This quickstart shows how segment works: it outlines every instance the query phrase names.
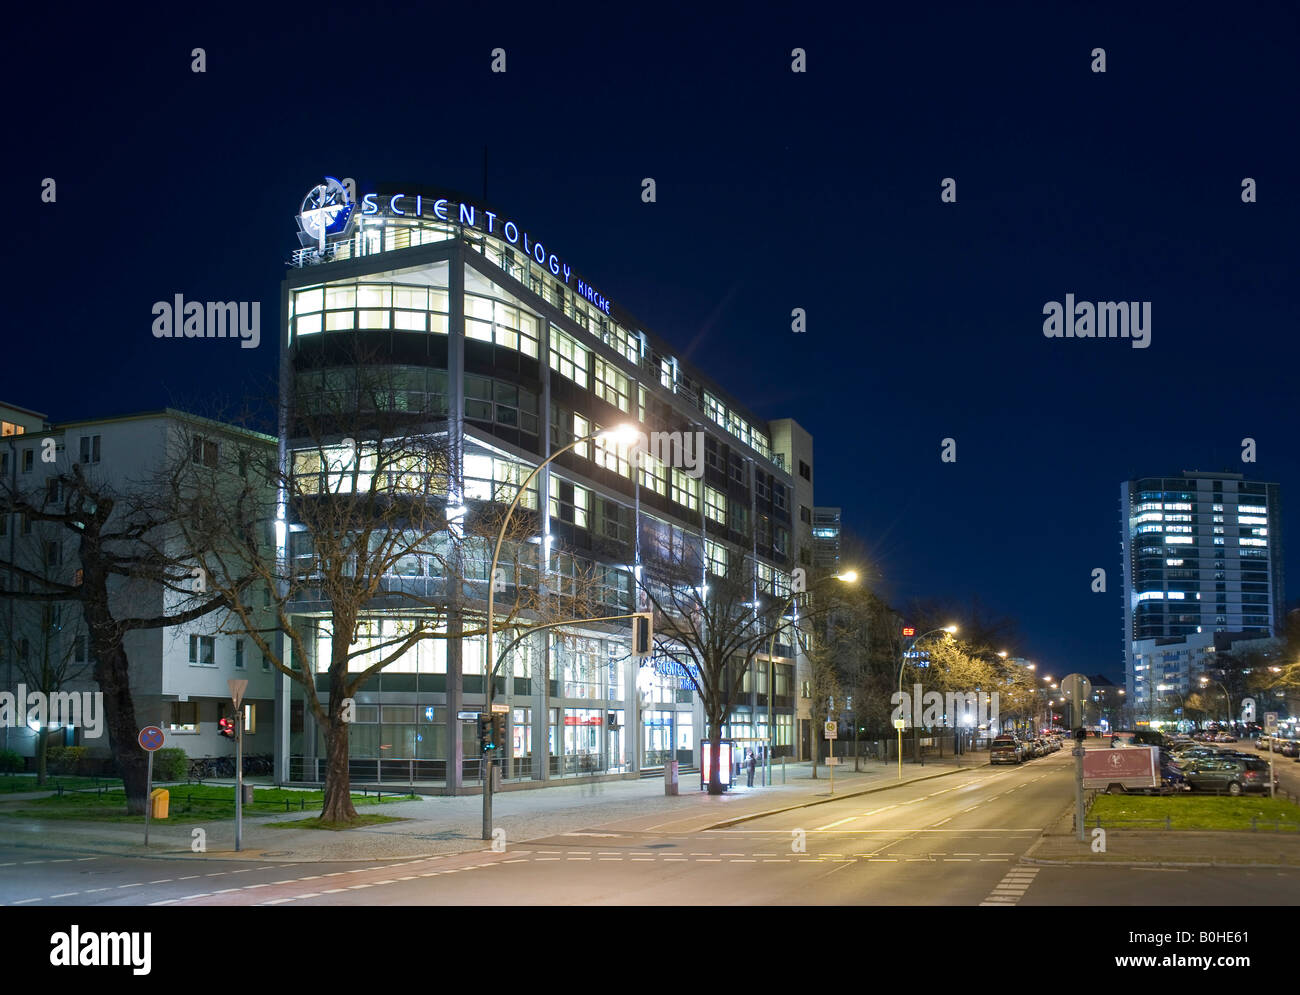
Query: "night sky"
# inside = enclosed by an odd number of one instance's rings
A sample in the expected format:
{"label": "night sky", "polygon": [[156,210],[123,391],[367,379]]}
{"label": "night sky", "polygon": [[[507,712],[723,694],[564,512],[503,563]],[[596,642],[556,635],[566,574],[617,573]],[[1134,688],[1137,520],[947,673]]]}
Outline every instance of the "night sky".
{"label": "night sky", "polygon": [[[762,416],[795,418],[815,436],[817,502],[841,507],[890,600],[972,598],[1020,623],[1023,652],[1048,672],[1122,673],[1119,482],[1132,476],[1221,469],[1283,484],[1283,535],[1300,529],[1294,379],[1295,306],[1300,15],[1294,5],[1014,5],[869,5],[810,14],[806,5],[739,5],[715,16],[645,4],[634,9],[493,3],[486,5],[262,5],[243,9],[22,7],[3,66],[9,118],[6,169],[16,221],[8,241],[8,328],[0,365],[0,398],[64,421],[175,406],[207,411],[263,388],[275,373],[279,296],[301,197],[325,174],[354,177],[362,193],[390,180],[482,193],[486,144],[488,197]],[[179,293],[189,299],[262,301],[262,344],[152,338],[152,304]],[[1151,343],[1044,338],[1044,304],[1077,299],[1152,302]],[[1289,553],[1290,604],[1300,592],[1300,540]],[[1092,568],[1108,570],[1108,593],[1090,592]],[[1241,464],[1241,439],[1257,441],[1258,463]],[[57,203],[40,203],[42,178],[57,180]],[[940,203],[943,178],[956,179],[957,203]],[[956,439],[957,463],[939,461],[943,438]],[[794,307],[807,310],[807,334],[790,331]],[[495,47],[507,50],[507,73],[489,71]],[[641,202],[642,178],[656,179],[657,203]],[[192,48],[206,49],[207,72],[191,72]],[[806,49],[807,73],[791,72],[793,48]],[[1257,203],[1242,203],[1243,178],[1257,181]],[[1090,71],[1095,47],[1105,48],[1106,72]]]}

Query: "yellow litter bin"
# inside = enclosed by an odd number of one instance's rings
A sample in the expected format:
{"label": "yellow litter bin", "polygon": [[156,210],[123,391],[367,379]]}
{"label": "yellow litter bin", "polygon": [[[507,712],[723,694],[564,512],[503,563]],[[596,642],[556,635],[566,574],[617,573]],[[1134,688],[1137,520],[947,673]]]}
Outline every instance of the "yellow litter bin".
{"label": "yellow litter bin", "polygon": [[155,819],[164,819],[168,818],[169,803],[169,791],[166,789],[158,788],[151,791],[151,817]]}

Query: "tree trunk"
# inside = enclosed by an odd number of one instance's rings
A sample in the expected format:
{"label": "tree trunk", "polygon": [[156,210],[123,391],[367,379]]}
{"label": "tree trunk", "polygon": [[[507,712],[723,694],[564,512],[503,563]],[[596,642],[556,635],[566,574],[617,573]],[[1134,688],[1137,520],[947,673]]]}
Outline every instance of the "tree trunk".
{"label": "tree trunk", "polygon": [[48,737],[43,729],[38,732],[36,759],[37,786],[44,786],[47,782],[47,769]]}
{"label": "tree trunk", "polygon": [[323,805],[320,818],[325,822],[348,823],[356,821],[358,816],[350,797],[349,742],[349,725],[341,720],[341,702],[331,698],[329,722],[325,730],[327,761]]}
{"label": "tree trunk", "polygon": [[110,748],[123,780],[127,803],[127,814],[143,816],[147,802],[147,754],[138,745],[139,729],[129,688],[128,660],[120,640],[110,641],[96,641],[97,660],[93,674],[103,696],[105,723],[109,736]]}

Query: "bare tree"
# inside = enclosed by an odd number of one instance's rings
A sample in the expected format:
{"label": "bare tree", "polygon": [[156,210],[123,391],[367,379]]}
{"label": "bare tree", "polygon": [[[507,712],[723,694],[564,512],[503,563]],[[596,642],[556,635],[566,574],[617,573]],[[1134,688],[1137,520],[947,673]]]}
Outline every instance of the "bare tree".
{"label": "bare tree", "polygon": [[[323,822],[346,824],[357,820],[350,793],[349,732],[354,697],[366,682],[426,640],[466,640],[486,634],[483,608],[489,582],[497,586],[494,653],[521,631],[550,617],[581,618],[591,615],[589,572],[554,569],[562,553],[542,564],[536,483],[510,521],[497,577],[487,575],[504,508],[529,471],[523,465],[484,455],[493,480],[464,483],[457,476],[462,440],[452,437],[440,400],[409,390],[392,370],[359,355],[348,368],[331,367],[321,379],[300,377],[286,413],[292,448],[284,462],[250,451],[241,456],[242,476],[232,478],[229,464],[215,467],[184,525],[210,583],[231,602],[230,629],[247,635],[274,669],[297,684],[324,737],[326,753]],[[262,602],[240,597],[231,580],[250,570]],[[325,676],[326,694],[317,691],[317,675]],[[494,660],[486,653],[485,674]]]}
{"label": "bare tree", "polygon": [[43,605],[76,604],[86,623],[93,660],[93,676],[103,696],[105,717],[112,754],[124,781],[128,814],[143,814],[147,788],[146,756],[137,746],[138,726],[130,682],[130,664],[125,641],[129,633],[186,624],[228,605],[225,593],[194,589],[193,560],[182,543],[176,520],[160,512],[161,502],[152,484],[125,482],[116,487],[82,466],[63,461],[46,478],[46,486],[25,491],[0,483],[0,512],[17,513],[29,521],[55,527],[72,548],[57,570],[34,570],[17,559],[0,563],[0,596]]}
{"label": "bare tree", "polygon": [[753,560],[732,550],[715,550],[715,557],[706,561],[706,539],[672,526],[651,528],[643,540],[644,562],[637,582],[655,617],[655,651],[661,657],[679,664],[690,680],[703,705],[711,748],[708,778],[709,794],[722,794],[719,758],[722,732],[759,653],[766,650],[784,600],[779,591],[758,590]]}
{"label": "bare tree", "polygon": [[[74,603],[54,601],[41,603],[18,603],[0,617],[0,635],[5,653],[15,661],[19,677],[28,690],[40,692],[49,700],[68,685],[85,677],[89,669],[89,648]],[[42,586],[55,581],[53,574],[62,569],[63,545],[59,527],[51,524],[24,523],[21,531],[31,531],[14,537],[13,559],[42,577]],[[46,784],[49,728],[36,729],[35,755],[37,784]],[[17,585],[31,587],[30,581]]]}

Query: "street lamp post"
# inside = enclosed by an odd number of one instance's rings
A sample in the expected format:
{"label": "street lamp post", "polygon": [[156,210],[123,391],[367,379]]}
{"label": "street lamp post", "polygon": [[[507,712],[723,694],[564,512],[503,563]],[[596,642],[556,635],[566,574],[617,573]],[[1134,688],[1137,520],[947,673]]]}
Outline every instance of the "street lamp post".
{"label": "street lamp post", "polygon": [[[792,592],[783,604],[777,616],[777,624],[770,635],[768,659],[769,669],[767,691],[769,745],[767,750],[765,784],[772,785],[772,756],[774,744],[773,707],[774,683],[774,657],[776,636],[784,625],[784,615],[793,605],[798,594],[807,592]],[[833,579],[850,584],[856,583],[858,575],[853,569],[843,573],[825,577],[813,584],[814,588],[827,580]],[[814,748],[817,740],[814,736]]]}
{"label": "street lamp post", "polygon": [[[909,654],[915,651],[916,646],[925,638],[935,633],[942,632],[949,634],[955,634],[958,630],[957,625],[951,625],[930,630],[923,634],[913,638],[910,648],[902,654],[899,673],[899,683],[900,705],[903,692],[903,674]],[[901,759],[902,747],[902,730],[900,726],[897,730],[898,736],[898,780],[902,775]],[[919,731],[914,734],[918,737],[918,751],[919,749]]]}
{"label": "street lamp post", "polygon": [[1234,725],[1232,718],[1231,697],[1226,685],[1219,681],[1211,679],[1206,676],[1201,676],[1201,684],[1203,688],[1208,683],[1213,683],[1219,686],[1224,692],[1227,715],[1227,721],[1230,726]]}
{"label": "street lamp post", "polygon": [[[492,640],[493,634],[495,581],[500,551],[510,519],[522,496],[540,471],[562,454],[584,443],[603,437],[613,438],[617,441],[633,441],[640,436],[636,429],[628,425],[612,430],[601,430],[576,439],[557,450],[536,466],[519,486],[501,522],[488,575],[485,660],[489,661],[485,694],[487,713],[491,714],[495,688],[495,674],[499,661],[493,664]],[[487,759],[488,767],[484,776],[482,840],[492,839],[492,762]],[[547,508],[541,507],[541,514],[547,514]]]}

